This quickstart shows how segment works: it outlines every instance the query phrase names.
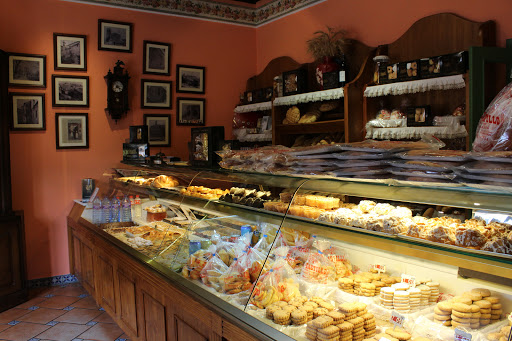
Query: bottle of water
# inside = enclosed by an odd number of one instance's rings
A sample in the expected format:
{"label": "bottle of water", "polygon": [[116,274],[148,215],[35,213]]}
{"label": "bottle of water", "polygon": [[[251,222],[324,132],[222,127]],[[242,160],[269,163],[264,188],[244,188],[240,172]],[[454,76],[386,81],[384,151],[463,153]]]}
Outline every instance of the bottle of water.
{"label": "bottle of water", "polygon": [[111,208],[111,222],[117,222],[121,221],[120,218],[121,202],[119,198],[120,197],[115,197],[112,199]]}
{"label": "bottle of water", "polygon": [[96,197],[93,202],[92,222],[97,225],[101,223],[102,223],[102,204],[101,200],[97,197]]}
{"label": "bottle of water", "polygon": [[136,195],[134,203],[135,205],[134,212],[134,216],[137,218],[141,218],[142,216],[142,209],[141,200],[139,196],[140,195]]}
{"label": "bottle of water", "polygon": [[123,222],[127,222],[131,221],[131,206],[130,201],[127,196],[125,196],[122,202],[121,211],[121,221]]}
{"label": "bottle of water", "polygon": [[134,199],[132,195],[131,196],[130,194],[129,199],[131,206],[131,217],[135,217],[134,208],[135,210],[135,204]]}
{"label": "bottle of water", "polygon": [[104,223],[108,223],[110,222],[111,206],[110,199],[109,201],[108,197],[105,197],[102,202],[102,209],[101,222]]}

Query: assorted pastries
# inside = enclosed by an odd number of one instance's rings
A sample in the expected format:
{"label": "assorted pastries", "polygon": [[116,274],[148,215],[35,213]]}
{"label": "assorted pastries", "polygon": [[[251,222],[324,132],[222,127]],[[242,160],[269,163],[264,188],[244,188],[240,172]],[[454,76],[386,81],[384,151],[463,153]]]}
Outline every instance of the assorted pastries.
{"label": "assorted pastries", "polygon": [[214,189],[202,186],[189,186],[180,190],[180,193],[183,195],[197,197],[210,200],[213,199],[218,199],[222,196],[229,193],[229,190],[223,190],[218,188]]}
{"label": "assorted pastries", "polygon": [[219,200],[248,206],[258,208],[264,208],[264,203],[272,199],[270,191],[259,191],[255,189],[240,188],[236,187],[231,187],[229,192],[221,196]]}

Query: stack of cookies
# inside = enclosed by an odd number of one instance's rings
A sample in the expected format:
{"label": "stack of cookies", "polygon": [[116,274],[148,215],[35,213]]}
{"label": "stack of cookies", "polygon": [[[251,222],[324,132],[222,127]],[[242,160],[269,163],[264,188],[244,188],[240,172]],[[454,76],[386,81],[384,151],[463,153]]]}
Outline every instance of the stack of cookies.
{"label": "stack of cookies", "polygon": [[333,305],[318,297],[313,297],[310,302],[306,296],[297,296],[288,302],[282,301],[274,302],[266,307],[266,317],[272,320],[276,323],[283,325],[289,324],[300,325],[304,324],[319,316],[325,315],[336,308]]}
{"label": "stack of cookies", "polygon": [[385,287],[381,289],[380,294],[380,301],[381,305],[388,309],[393,309],[393,300],[395,289],[391,287]]}
{"label": "stack of cookies", "polygon": [[308,313],[303,309],[297,309],[291,312],[291,316],[292,324],[295,325],[302,325],[307,323],[308,321]]}
{"label": "stack of cookies", "polygon": [[348,341],[352,340],[353,335],[352,330],[353,332],[354,325],[348,322],[344,322],[337,325],[340,331],[340,340],[344,340]]}
{"label": "stack of cookies", "polygon": [[359,292],[356,294],[360,296],[372,297],[376,295],[376,286],[372,283],[361,283],[360,285]]}
{"label": "stack of cookies", "polygon": [[344,314],[338,311],[330,311],[325,315],[331,317],[333,320],[333,324],[335,324],[336,325],[344,322],[345,316]]}
{"label": "stack of cookies", "polygon": [[438,303],[434,309],[434,320],[444,325],[445,326],[451,326],[452,304],[452,302],[448,301],[443,301]]}
{"label": "stack of cookies", "polygon": [[346,321],[353,325],[352,334],[352,341],[361,341],[363,340],[365,335],[364,324],[364,318],[362,317],[356,317],[354,318]]}
{"label": "stack of cookies", "polygon": [[275,311],[273,315],[273,320],[276,324],[285,325],[289,325],[290,323],[290,312],[286,310],[281,309],[276,311]]}
{"label": "stack of cookies", "polygon": [[[306,333],[306,337],[310,340],[314,341],[319,340],[339,340],[339,329],[333,325],[333,319],[328,316],[320,316],[307,324]],[[328,328],[333,327],[335,328]]]}
{"label": "stack of cookies", "polygon": [[409,291],[409,299],[410,311],[413,312],[417,311],[420,309],[421,301],[421,290],[416,288],[411,288],[407,291]]}
{"label": "stack of cookies", "polygon": [[426,307],[429,305],[430,301],[431,291],[430,287],[424,284],[415,287],[421,291],[420,306],[421,308]]}
{"label": "stack of cookies", "polygon": [[395,290],[393,298],[393,309],[402,314],[405,314],[410,312],[410,294],[408,291],[402,290]]}
{"label": "stack of cookies", "polygon": [[345,315],[345,321],[347,321],[353,319],[357,317],[358,310],[357,303],[344,303],[338,306],[339,311]]}
{"label": "stack of cookies", "polygon": [[376,334],[376,321],[374,315],[370,313],[367,313],[362,316],[363,320],[364,318],[364,323],[363,327],[365,331],[365,339],[372,337]]}
{"label": "stack of cookies", "polygon": [[439,298],[440,290],[439,291],[440,284],[439,282],[435,282],[431,281],[433,282],[427,282],[426,284],[430,289],[429,305],[430,304],[435,304]]}
{"label": "stack of cookies", "polygon": [[339,288],[345,292],[349,293],[354,294],[354,280],[350,278],[342,278],[338,280],[338,282]]}
{"label": "stack of cookies", "polygon": [[371,283],[374,285],[375,285],[375,296],[379,295],[382,288],[386,286],[386,284],[382,281],[375,281]]}

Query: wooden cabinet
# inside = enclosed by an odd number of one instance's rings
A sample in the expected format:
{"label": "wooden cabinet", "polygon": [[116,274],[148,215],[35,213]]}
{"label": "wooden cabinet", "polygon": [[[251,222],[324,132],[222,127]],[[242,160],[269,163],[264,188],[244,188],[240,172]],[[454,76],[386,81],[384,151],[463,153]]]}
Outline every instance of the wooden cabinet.
{"label": "wooden cabinet", "polygon": [[[207,340],[216,341],[227,340],[231,341],[246,340],[269,340],[274,339],[263,334],[249,323],[240,322],[241,317],[235,314],[226,312],[198,296],[185,292],[187,285],[178,286],[167,277],[161,275],[155,269],[166,270],[148,259],[143,262],[122,249],[116,247],[115,242],[106,238],[98,228],[80,217],[84,207],[76,203],[68,217],[69,253],[73,273],[78,277],[84,287],[116,322],[132,340],[159,341],[186,341]],[[235,307],[231,307],[237,314],[245,315]],[[281,334],[274,329],[274,333]]]}
{"label": "wooden cabinet", "polygon": [[[449,13],[442,13],[423,18],[414,23],[402,36],[392,43],[382,46],[390,58],[390,63],[402,62],[470,50],[470,46],[490,46],[495,44],[495,25],[493,21],[481,22],[474,22]],[[420,81],[393,83],[387,86],[399,89],[399,95],[385,95],[372,97],[364,96],[363,113],[364,124],[373,119],[380,109],[400,109],[407,107],[430,105],[432,116],[442,116],[451,115],[454,110],[462,104],[466,104],[466,119],[462,122],[468,127],[470,123],[470,100],[469,96],[470,84],[470,75],[465,73],[462,85],[445,90],[430,90],[425,91],[426,85],[419,85]],[[495,86],[487,87],[487,91],[496,93]],[[367,78],[368,85],[365,89],[372,88],[371,78]],[[493,79],[493,74],[489,72],[489,82]],[[368,60],[369,64],[373,66],[373,60]],[[467,140],[466,149],[471,141]],[[377,138],[374,136],[367,136],[367,138]],[[439,77],[440,82],[444,77]]]}

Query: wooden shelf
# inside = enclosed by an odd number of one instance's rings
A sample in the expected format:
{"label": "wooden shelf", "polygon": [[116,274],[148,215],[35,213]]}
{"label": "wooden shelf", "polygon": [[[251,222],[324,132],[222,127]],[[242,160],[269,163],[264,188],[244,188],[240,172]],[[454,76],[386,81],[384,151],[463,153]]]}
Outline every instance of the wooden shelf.
{"label": "wooden shelf", "polygon": [[277,126],[280,133],[289,134],[310,134],[321,133],[338,132],[344,130],[345,119],[337,119],[339,120],[323,121],[306,124],[291,124],[285,125],[281,124]]}

